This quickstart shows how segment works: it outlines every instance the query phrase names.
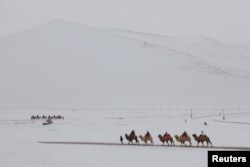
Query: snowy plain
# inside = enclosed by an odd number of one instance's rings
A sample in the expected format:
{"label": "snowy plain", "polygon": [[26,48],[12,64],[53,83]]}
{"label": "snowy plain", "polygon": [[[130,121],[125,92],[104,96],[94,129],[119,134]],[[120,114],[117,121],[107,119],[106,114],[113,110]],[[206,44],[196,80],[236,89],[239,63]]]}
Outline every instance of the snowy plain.
{"label": "snowy plain", "polygon": [[[86,142],[110,142],[119,143],[119,136],[129,132],[134,129],[137,135],[143,135],[148,130],[153,136],[155,144],[161,144],[156,135],[168,132],[172,135],[181,134],[185,129],[190,135],[194,133],[199,134],[202,129],[211,139],[214,146],[250,147],[249,141],[250,111],[249,101],[250,97],[250,47],[240,45],[221,42],[205,36],[191,38],[162,36],[122,30],[94,27],[57,20],[38,27],[0,38],[0,73],[1,77],[0,98],[0,129],[1,133],[0,146],[0,167],[23,166],[27,167],[40,166],[122,166],[147,166],[168,165],[178,167],[188,164],[193,167],[207,166],[207,151],[214,148],[197,149],[193,148],[166,147],[114,146],[77,145],[45,144],[38,142],[47,141]],[[30,120],[31,115],[59,115],[64,115],[65,120],[55,120],[51,126],[42,126],[43,120]],[[223,121],[223,111],[226,117]],[[203,122],[209,123],[206,127]],[[192,144],[197,145],[193,139]]]}
{"label": "snowy plain", "polygon": [[[249,133],[250,127],[250,114],[249,109],[245,110],[241,109],[240,114],[237,109],[229,111],[225,114],[225,123],[219,111],[210,110],[204,111],[203,109],[192,112],[193,117],[190,116],[190,112],[183,109],[153,109],[114,109],[109,110],[105,109],[99,110],[92,109],[84,110],[78,109],[74,110],[50,109],[29,109],[1,110],[1,118],[0,122],[1,136],[1,161],[0,166],[56,166],[60,167],[75,166],[127,166],[132,164],[136,166],[140,165],[147,166],[168,164],[172,166],[180,167],[186,164],[196,167],[201,166],[207,166],[207,150],[218,150],[210,147],[201,149],[184,147],[177,147],[161,146],[157,147],[153,146],[145,146],[147,147],[127,145],[127,141],[124,141],[124,145],[118,146],[83,145],[79,144],[50,144],[38,143],[47,141],[72,142],[108,142],[119,143],[119,136],[130,132],[133,128],[138,135],[144,135],[148,129],[154,138],[154,144],[160,145],[162,143],[158,139],[158,134],[162,134],[168,131],[171,135],[180,134],[185,130],[191,135],[194,133],[199,134],[202,129],[210,138],[214,146],[223,146],[250,147],[249,143],[250,139]],[[62,115],[66,118],[63,120],[54,120],[54,124],[47,126],[42,126],[43,120],[30,120],[29,116],[35,114],[40,115],[53,113]],[[192,145],[195,147],[197,143],[192,139]],[[206,126],[202,123],[208,122]],[[145,144],[140,141],[141,146]],[[175,144],[180,145],[176,141]]]}

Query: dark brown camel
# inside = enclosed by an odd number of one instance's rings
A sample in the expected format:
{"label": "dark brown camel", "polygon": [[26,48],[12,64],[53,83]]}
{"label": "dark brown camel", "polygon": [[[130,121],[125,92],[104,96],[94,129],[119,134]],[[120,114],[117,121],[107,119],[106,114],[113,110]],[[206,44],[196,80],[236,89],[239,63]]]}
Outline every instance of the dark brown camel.
{"label": "dark brown camel", "polygon": [[172,137],[170,134],[166,135],[163,136],[159,134],[158,136],[160,141],[164,144],[161,145],[164,145],[165,141],[169,146],[169,144],[168,142],[169,140],[171,145],[175,145]]}
{"label": "dark brown camel", "polygon": [[211,142],[209,137],[206,135],[200,135],[199,137],[195,134],[191,135],[194,137],[195,141],[197,141],[197,148],[199,145],[199,143],[202,143],[203,148],[204,147],[204,143],[202,142],[206,142],[207,144],[207,148],[209,144],[210,144],[212,148],[212,142]]}
{"label": "dark brown camel", "polygon": [[126,132],[125,134],[125,138],[129,141],[128,144],[131,144],[129,143],[133,144],[133,140],[135,140],[135,144],[139,144],[139,140],[138,140],[137,136],[136,136],[134,131],[132,131],[129,136]]}
{"label": "dark brown camel", "polygon": [[187,140],[189,142],[189,146],[191,146],[191,138],[186,134],[187,135],[182,135],[180,136],[176,135],[174,136],[176,140],[177,141],[181,143],[181,147],[183,143],[186,147],[187,145],[185,143]]}

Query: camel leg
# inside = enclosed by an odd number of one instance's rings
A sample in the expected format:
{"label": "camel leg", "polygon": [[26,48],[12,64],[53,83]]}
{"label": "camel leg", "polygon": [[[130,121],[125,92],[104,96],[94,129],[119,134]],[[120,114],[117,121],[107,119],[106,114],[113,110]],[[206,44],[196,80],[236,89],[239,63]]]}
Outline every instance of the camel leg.
{"label": "camel leg", "polygon": [[207,141],[207,148],[209,144],[210,144],[212,148],[212,144],[211,141]]}

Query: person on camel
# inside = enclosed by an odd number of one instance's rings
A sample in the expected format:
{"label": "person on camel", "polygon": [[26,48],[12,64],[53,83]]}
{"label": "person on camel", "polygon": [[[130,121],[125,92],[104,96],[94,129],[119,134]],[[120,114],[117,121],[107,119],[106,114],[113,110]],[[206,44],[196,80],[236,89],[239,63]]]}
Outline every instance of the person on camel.
{"label": "person on camel", "polygon": [[169,135],[167,131],[166,131],[163,137],[167,137]]}
{"label": "person on camel", "polygon": [[147,133],[145,135],[146,137],[150,137],[150,134],[148,130]]}
{"label": "person on camel", "polygon": [[181,136],[182,137],[186,136],[185,137],[187,136],[187,132],[185,130]]}
{"label": "person on camel", "polygon": [[206,136],[204,132],[203,131],[202,129],[200,136],[205,137]]}
{"label": "person on camel", "polygon": [[133,129],[130,134],[131,135],[135,136],[133,135],[135,135],[135,131]]}

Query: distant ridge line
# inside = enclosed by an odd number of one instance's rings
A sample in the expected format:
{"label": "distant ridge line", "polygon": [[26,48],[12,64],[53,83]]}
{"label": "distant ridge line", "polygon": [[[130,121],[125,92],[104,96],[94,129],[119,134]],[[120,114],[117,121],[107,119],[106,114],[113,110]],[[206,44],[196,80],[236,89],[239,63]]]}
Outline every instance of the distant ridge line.
{"label": "distant ridge line", "polygon": [[249,150],[250,152],[250,147],[231,146],[218,146],[208,147],[204,147],[198,146],[200,147],[194,146],[179,146],[181,145],[169,146],[165,145],[163,146],[160,144],[149,145],[141,144],[137,145],[133,144],[125,144],[109,142],[72,142],[74,141],[69,142],[51,141],[38,141],[38,143],[47,144],[61,144],[78,145],[92,145],[109,146],[122,146],[145,147],[155,147],[172,148],[174,147],[179,148],[187,148],[206,149],[210,150],[214,149],[231,150]]}

